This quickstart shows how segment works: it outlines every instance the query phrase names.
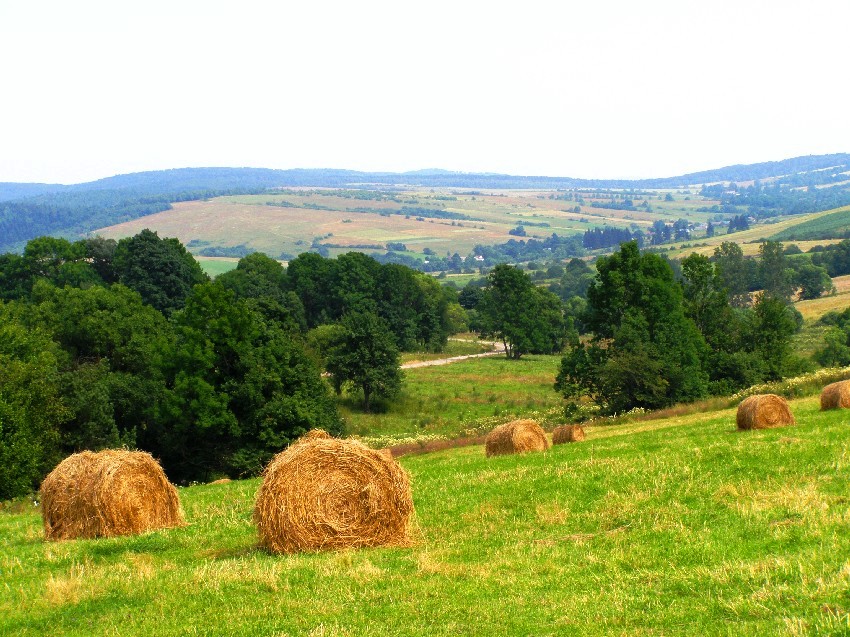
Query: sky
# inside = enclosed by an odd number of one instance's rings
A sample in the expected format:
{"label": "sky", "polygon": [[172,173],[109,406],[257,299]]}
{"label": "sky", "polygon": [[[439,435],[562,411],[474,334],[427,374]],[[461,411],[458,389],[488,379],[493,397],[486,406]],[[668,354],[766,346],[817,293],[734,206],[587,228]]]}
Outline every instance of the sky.
{"label": "sky", "polygon": [[261,2],[257,0],[0,0],[0,182],[79,183],[117,174],[182,167],[235,166],[403,171],[433,168],[462,171],[613,179],[663,177],[733,165],[850,150],[850,58],[847,48],[848,0],[785,0],[499,1],[458,0]]}

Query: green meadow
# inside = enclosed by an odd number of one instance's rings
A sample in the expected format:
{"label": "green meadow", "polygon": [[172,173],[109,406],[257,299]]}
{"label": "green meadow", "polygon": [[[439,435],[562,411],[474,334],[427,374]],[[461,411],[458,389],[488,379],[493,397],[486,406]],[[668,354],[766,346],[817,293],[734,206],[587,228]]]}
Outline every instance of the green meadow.
{"label": "green meadow", "polygon": [[558,446],[544,453],[486,458],[480,445],[399,459],[411,476],[418,538],[414,547],[277,556],[259,550],[251,516],[258,479],[179,489],[189,526],[134,537],[45,543],[38,508],[25,501],[0,513],[0,635],[268,635],[291,636],[438,635],[850,635],[850,418],[847,411],[820,412],[816,396],[791,402],[798,425],[777,429],[737,433],[732,409],[616,425],[589,427],[586,442]]}

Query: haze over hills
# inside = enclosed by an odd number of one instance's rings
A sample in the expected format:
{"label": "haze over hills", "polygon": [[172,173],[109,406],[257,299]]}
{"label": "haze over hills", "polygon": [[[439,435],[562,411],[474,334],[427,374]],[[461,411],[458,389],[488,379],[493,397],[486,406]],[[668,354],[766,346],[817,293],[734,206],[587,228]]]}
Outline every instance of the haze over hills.
{"label": "haze over hills", "polygon": [[[850,203],[850,153],[800,157],[748,165],[736,165],[672,177],[636,180],[605,180],[542,176],[523,176],[489,173],[465,173],[428,169],[403,173],[383,172],[365,172],[336,169],[187,168],[126,174],[75,185],[0,183],[0,252],[20,250],[28,240],[43,234],[73,238],[96,229],[171,209],[172,203],[210,198],[224,195],[262,193],[271,189],[299,187],[330,188],[391,188],[534,189],[563,190],[592,188],[629,190],[681,188],[706,184],[762,182],[776,193],[817,188],[820,192],[793,210],[786,201],[774,205],[778,214],[823,210]],[[802,191],[794,200],[806,197]]]}

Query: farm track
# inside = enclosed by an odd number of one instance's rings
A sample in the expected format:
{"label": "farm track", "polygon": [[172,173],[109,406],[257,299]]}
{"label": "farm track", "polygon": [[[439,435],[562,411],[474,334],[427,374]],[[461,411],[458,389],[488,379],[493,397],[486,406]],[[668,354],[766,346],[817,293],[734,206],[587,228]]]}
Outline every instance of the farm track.
{"label": "farm track", "polygon": [[[493,351],[476,354],[461,355],[447,358],[422,361],[410,361],[401,365],[401,369],[409,369],[426,367],[431,366],[439,366],[470,359],[493,356],[506,353],[504,344],[497,342],[492,342]],[[464,339],[451,339],[461,341]]]}

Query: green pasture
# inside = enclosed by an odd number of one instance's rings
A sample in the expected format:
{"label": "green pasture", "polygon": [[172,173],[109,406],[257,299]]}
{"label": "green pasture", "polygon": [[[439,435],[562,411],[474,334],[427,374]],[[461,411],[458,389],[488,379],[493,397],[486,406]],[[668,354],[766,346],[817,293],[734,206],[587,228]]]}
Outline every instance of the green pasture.
{"label": "green pasture", "polygon": [[238,259],[211,258],[207,257],[196,256],[194,257],[206,274],[212,278],[229,271],[235,269],[238,263]]}
{"label": "green pasture", "polygon": [[448,365],[403,370],[405,378],[401,395],[385,405],[380,405],[368,415],[360,409],[361,395],[343,396],[340,405],[349,433],[370,438],[382,437],[384,446],[403,439],[468,435],[469,429],[479,429],[485,419],[506,419],[511,416],[524,416],[532,412],[544,412],[562,407],[562,398],[553,388],[561,356],[525,356],[514,362],[502,355],[458,362]]}
{"label": "green pasture", "polygon": [[189,526],[135,537],[46,543],[42,538],[38,508],[27,502],[0,512],[0,634],[22,636],[146,635],[337,636],[575,635],[756,636],[847,635],[850,631],[850,426],[846,411],[820,412],[816,397],[791,402],[799,424],[783,429],[735,432],[733,410],[589,429],[586,442],[558,446],[545,453],[485,458],[482,447],[476,446],[399,459],[411,476],[418,539],[414,547],[278,556],[259,551],[251,515],[258,479],[179,489]]}

